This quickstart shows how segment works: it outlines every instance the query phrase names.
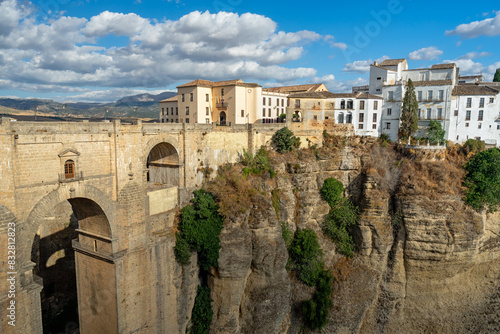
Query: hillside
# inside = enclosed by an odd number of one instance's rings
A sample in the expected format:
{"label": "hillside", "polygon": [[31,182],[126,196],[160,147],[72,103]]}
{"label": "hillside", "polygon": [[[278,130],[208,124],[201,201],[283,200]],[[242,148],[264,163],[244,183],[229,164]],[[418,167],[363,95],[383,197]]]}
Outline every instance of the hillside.
{"label": "hillside", "polygon": [[177,93],[169,92],[165,92],[156,95],[148,94],[141,94],[123,97],[114,103],[100,103],[74,102],[62,103],[46,99],[28,99],[6,98],[0,98],[0,112],[5,114],[18,115],[34,115],[35,110],[38,106],[37,114],[47,116],[82,117],[125,117],[158,118],[158,101],[174,96]]}

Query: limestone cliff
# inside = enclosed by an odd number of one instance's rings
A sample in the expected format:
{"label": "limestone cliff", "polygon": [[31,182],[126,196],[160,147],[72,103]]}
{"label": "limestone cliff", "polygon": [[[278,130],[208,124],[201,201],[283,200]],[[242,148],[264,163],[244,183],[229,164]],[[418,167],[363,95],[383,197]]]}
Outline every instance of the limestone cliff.
{"label": "limestone cliff", "polygon": [[[208,187],[222,200],[221,207],[227,214],[222,234],[219,267],[210,273],[209,278],[214,316],[211,326],[211,333],[306,333],[300,318],[300,302],[310,298],[314,290],[301,283],[286,270],[288,255],[282,236],[280,222],[287,222],[292,229],[311,227],[318,234],[327,265],[335,275],[334,303],[328,323],[321,333],[500,333],[500,214],[476,213],[462,203],[459,186],[461,174],[444,155],[422,156],[405,156],[370,140],[357,138],[332,148],[312,149],[274,157],[276,178],[248,176],[244,181],[235,167]],[[360,207],[361,219],[353,231],[359,251],[351,261],[336,253],[335,246],[322,232],[321,226],[330,207],[321,199],[319,190],[327,177],[334,177],[343,182],[347,193]],[[188,309],[193,302],[196,282],[192,277],[182,292],[180,281],[198,272],[193,268],[178,268],[178,293],[182,306],[179,312],[179,328],[184,331],[189,319]]]}

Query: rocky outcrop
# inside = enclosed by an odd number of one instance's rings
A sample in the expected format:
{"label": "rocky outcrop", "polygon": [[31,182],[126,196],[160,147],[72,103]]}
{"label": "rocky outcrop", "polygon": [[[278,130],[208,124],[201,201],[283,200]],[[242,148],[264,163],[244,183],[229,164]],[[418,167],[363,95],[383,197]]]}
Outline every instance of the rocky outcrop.
{"label": "rocky outcrop", "polygon": [[[358,143],[333,152],[318,148],[314,156],[278,163],[275,167],[277,178],[258,182],[259,195],[251,201],[252,209],[241,215],[227,218],[221,236],[220,266],[209,275],[209,284],[213,301],[214,317],[211,326],[211,333],[284,333],[295,334],[304,331],[300,317],[300,303],[312,296],[314,289],[302,284],[286,271],[287,253],[282,237],[280,223],[285,221],[293,231],[298,228],[311,228],[317,232],[327,265],[335,275],[333,306],[328,324],[322,333],[500,333],[500,214],[479,214],[466,207],[459,196],[452,194],[427,197],[421,194],[407,195],[384,185],[376,170],[369,167],[370,143]],[[359,252],[353,260],[347,260],[336,252],[334,244],[322,234],[321,228],[330,207],[321,199],[319,192],[324,180],[332,176],[344,183],[347,195],[354,199],[361,209],[360,220],[354,232]]]}

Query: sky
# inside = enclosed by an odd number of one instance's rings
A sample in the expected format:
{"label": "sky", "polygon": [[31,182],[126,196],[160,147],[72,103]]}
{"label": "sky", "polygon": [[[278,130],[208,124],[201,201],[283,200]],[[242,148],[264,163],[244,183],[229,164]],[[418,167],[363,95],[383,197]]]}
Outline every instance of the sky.
{"label": "sky", "polygon": [[367,84],[370,63],[390,58],[407,58],[410,68],[423,68],[440,63],[456,62],[462,75],[482,74],[491,82],[495,70],[500,67],[500,5],[498,0],[457,5],[457,1],[397,0],[369,1],[316,1],[312,2],[239,0],[35,0],[31,1],[0,0],[0,97],[45,98],[59,101],[104,102],[115,101],[124,96],[148,92],[155,94],[166,91],[175,91],[178,85],[199,78],[213,81],[239,79],[260,84],[265,87],[323,82],[331,92],[349,92],[352,86]]}

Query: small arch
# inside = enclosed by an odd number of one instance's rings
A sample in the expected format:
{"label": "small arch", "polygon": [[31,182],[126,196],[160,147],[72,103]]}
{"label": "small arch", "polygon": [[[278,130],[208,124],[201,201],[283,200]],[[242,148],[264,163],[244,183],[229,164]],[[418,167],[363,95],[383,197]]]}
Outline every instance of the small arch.
{"label": "small arch", "polygon": [[223,110],[220,114],[219,119],[220,125],[226,125],[226,119],[227,121],[226,114]]}
{"label": "small arch", "polygon": [[147,169],[147,181],[152,184],[178,186],[179,184],[179,156],[174,146],[166,142],[162,142],[154,146],[148,154],[146,167]]}
{"label": "small arch", "polygon": [[72,160],[66,160],[64,164],[64,175],[65,179],[71,179],[75,177],[75,162]]}
{"label": "small arch", "polygon": [[302,122],[301,112],[297,110],[294,113],[293,118],[293,122]]}
{"label": "small arch", "polygon": [[351,122],[352,124],[352,113],[348,113],[346,116],[346,123],[350,124]]}
{"label": "small arch", "polygon": [[347,102],[347,109],[353,109],[353,100],[349,99]]}
{"label": "small arch", "polygon": [[339,124],[343,124],[344,122],[344,113],[339,113],[338,118],[338,122]]}
{"label": "small arch", "polygon": [[342,99],[340,105],[340,109],[346,109],[346,103],[344,99]]}

